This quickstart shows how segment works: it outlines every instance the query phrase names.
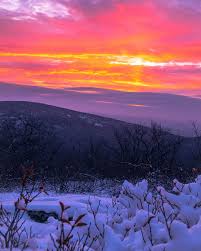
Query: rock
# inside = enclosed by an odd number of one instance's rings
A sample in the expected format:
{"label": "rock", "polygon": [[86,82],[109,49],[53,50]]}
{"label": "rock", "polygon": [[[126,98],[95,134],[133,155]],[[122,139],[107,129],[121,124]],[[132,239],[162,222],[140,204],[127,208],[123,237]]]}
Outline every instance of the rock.
{"label": "rock", "polygon": [[49,217],[55,217],[53,218],[57,219],[59,218],[57,214],[58,213],[52,212],[50,212],[48,213],[44,211],[33,211],[29,210],[27,213],[31,220],[35,221],[36,222],[42,223],[46,223]]}

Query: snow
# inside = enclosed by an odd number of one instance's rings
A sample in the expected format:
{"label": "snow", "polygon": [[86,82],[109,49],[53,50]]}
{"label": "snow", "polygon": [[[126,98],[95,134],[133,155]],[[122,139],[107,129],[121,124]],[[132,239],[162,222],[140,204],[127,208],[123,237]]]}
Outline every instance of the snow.
{"label": "snow", "polygon": [[97,127],[102,127],[104,126],[100,123],[95,123],[94,126]]}
{"label": "snow", "polygon": [[[123,184],[120,193],[117,197],[103,197],[78,194],[56,194],[46,195],[42,194],[27,206],[27,211],[43,211],[47,213],[55,212],[58,216],[58,220],[51,216],[45,223],[33,222],[26,211],[23,217],[25,220],[25,227],[27,232],[31,231],[31,235],[28,239],[22,235],[22,239],[26,239],[28,247],[24,250],[56,250],[55,243],[63,242],[66,237],[70,236],[68,241],[70,246],[75,245],[73,250],[106,251],[190,251],[201,251],[201,175],[195,181],[189,184],[183,184],[176,180],[173,181],[173,187],[172,192],[166,190],[162,187],[157,187],[156,191],[150,192],[148,182],[144,180],[134,185],[126,181]],[[22,200],[17,201],[17,193],[0,194],[0,201],[2,202],[3,208],[12,214],[16,207],[23,211],[25,206]],[[0,231],[5,231],[5,226],[0,224]],[[63,230],[64,237],[60,238]],[[61,250],[69,250],[67,247]]]}
{"label": "snow", "polygon": [[86,115],[79,115],[79,118],[84,120],[88,118],[87,117]]}

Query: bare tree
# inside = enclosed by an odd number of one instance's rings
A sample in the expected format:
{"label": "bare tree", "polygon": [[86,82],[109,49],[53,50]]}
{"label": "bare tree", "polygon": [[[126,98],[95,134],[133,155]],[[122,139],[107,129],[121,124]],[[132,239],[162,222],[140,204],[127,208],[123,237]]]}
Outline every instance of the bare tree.
{"label": "bare tree", "polygon": [[118,146],[113,149],[116,156],[116,160],[117,164],[119,163],[122,173],[131,175],[134,177],[142,177],[146,176],[150,173],[155,173],[155,175],[158,173],[166,175],[173,175],[177,171],[176,167],[180,164],[177,163],[178,157],[178,152],[180,149],[182,142],[182,137],[177,136],[173,135],[168,131],[164,129],[159,125],[153,123],[151,128],[146,128],[142,126],[137,126],[133,128],[126,128],[122,131],[115,131],[114,135]]}
{"label": "bare tree", "polygon": [[53,128],[40,120],[36,117],[31,115],[29,116],[22,116],[18,118],[10,118],[3,121],[0,126],[0,158],[1,172],[5,174],[8,177],[20,177],[21,173],[19,168],[21,165],[26,166],[34,165],[38,167],[37,173],[45,176],[44,172],[47,171],[47,168],[51,163],[60,149],[62,145],[57,139],[55,134]]}
{"label": "bare tree", "polygon": [[199,127],[194,121],[192,124],[194,134],[193,143],[194,143],[192,148],[192,152],[195,164],[194,162],[194,166],[195,165],[193,169],[194,176],[195,175],[197,175],[201,173],[201,128],[199,128]]}

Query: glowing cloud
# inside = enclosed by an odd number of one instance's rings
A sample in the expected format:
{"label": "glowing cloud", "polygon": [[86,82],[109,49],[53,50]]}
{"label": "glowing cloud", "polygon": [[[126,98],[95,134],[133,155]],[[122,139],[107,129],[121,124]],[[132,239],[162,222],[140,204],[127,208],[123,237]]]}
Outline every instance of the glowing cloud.
{"label": "glowing cloud", "polygon": [[186,66],[199,67],[200,69],[201,65],[201,61],[199,62],[181,62],[175,61],[161,62],[157,62],[146,60],[142,58],[138,57],[137,57],[119,56],[118,56],[115,61],[112,61],[109,63],[114,64],[137,66],[152,67],[179,67]]}
{"label": "glowing cloud", "polygon": [[126,91],[164,92],[191,95],[201,95],[200,85],[201,73],[201,28],[200,1],[194,0],[151,0],[147,1],[141,0],[18,0],[0,0],[0,81],[16,83],[26,85],[42,86],[57,89],[80,87],[92,87]]}

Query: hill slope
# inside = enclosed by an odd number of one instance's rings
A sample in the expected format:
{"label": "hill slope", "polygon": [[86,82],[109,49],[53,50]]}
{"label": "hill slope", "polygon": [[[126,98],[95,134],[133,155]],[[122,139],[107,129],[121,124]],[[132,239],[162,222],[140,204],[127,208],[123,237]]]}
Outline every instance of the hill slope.
{"label": "hill slope", "polygon": [[[90,137],[96,138],[97,137],[103,137],[108,139],[112,137],[114,129],[118,129],[126,127],[132,128],[136,125],[129,123],[113,119],[103,117],[96,115],[80,112],[75,111],[67,109],[44,104],[38,103],[19,101],[0,101],[0,116],[1,120],[8,118],[17,118],[25,116],[33,116],[49,124],[55,128],[56,132],[66,137],[69,136],[77,138],[80,140],[83,139],[83,140]],[[70,129],[70,135],[68,134]]]}
{"label": "hill slope", "polygon": [[[17,163],[12,168],[13,171],[22,163],[32,160],[42,167],[49,166],[54,167],[55,172],[58,172],[58,168],[63,167],[63,174],[66,173],[65,167],[70,166],[74,167],[73,172],[81,172],[84,170],[90,173],[99,173],[102,177],[115,176],[126,176],[130,175],[134,176],[141,172],[140,168],[137,169],[130,165],[121,164],[130,162],[139,164],[151,161],[158,168],[163,168],[163,164],[167,168],[170,163],[174,162],[174,166],[181,166],[180,159],[184,161],[184,166],[192,165],[192,151],[194,142],[192,138],[181,138],[182,144],[176,157],[176,161],[170,156],[173,146],[178,137],[170,133],[166,133],[160,138],[161,136],[152,143],[151,128],[140,126],[141,131],[136,131],[139,126],[135,124],[128,123],[117,120],[80,112],[38,103],[9,101],[0,102],[0,124],[7,120],[14,121],[14,130],[10,132],[7,128],[5,133],[1,131],[0,140],[1,147],[6,144],[9,147],[1,153],[1,160],[9,149],[9,153],[15,156],[13,160],[9,154],[5,162],[3,163],[8,166]],[[55,136],[53,138],[50,133],[45,131],[36,135],[26,127],[21,133],[20,124],[21,119],[30,117],[34,118],[36,122],[41,121],[51,127]],[[147,135],[144,138],[147,144],[145,148],[139,140],[142,131]],[[60,146],[61,141],[62,148],[59,153],[54,159],[54,164],[50,151],[57,152]],[[21,134],[21,138],[16,140],[16,124]],[[23,137],[23,133],[32,134],[32,138],[27,140]],[[2,137],[7,141],[7,137],[6,132],[10,141],[3,144]],[[169,152],[168,160],[164,159],[163,155],[167,156],[165,151]],[[120,132],[119,137],[115,137],[115,132]],[[158,139],[160,140],[160,149],[158,149]],[[134,130],[135,134],[128,134]],[[146,175],[146,171],[144,173],[139,175]],[[147,159],[146,154],[150,154]],[[130,131],[126,133],[127,128]],[[15,145],[17,141],[18,145]]]}

